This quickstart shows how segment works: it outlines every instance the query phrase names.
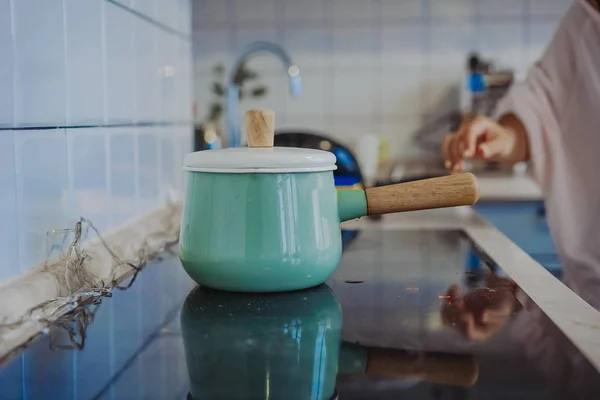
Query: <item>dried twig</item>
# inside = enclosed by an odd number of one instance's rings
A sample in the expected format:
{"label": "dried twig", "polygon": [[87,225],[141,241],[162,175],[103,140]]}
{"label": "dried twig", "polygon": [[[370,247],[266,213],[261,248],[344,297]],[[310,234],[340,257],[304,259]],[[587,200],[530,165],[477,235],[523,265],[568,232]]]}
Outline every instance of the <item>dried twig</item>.
{"label": "dried twig", "polygon": [[[30,323],[42,334],[50,334],[50,348],[56,350],[82,349],[85,344],[87,326],[93,322],[95,313],[103,298],[111,297],[113,289],[126,290],[133,285],[139,273],[152,261],[160,258],[161,254],[172,249],[178,242],[179,228],[173,224],[172,214],[166,217],[166,228],[147,237],[138,251],[137,260],[121,260],[107,244],[91,221],[81,218],[72,229],[54,230],[49,233],[66,235],[73,234],[73,238],[65,253],[59,256],[64,263],[64,284],[69,295],[48,300],[30,309],[22,317],[0,320],[0,344],[3,330],[16,329]],[[110,254],[112,261],[109,283],[106,283],[86,270],[85,266],[92,258],[82,246],[82,241],[86,241],[90,229],[96,234],[103,248]],[[118,283],[117,271],[123,266],[127,266],[133,270],[133,274],[126,284]],[[51,333],[55,330],[67,332],[70,344],[66,345],[57,345]],[[25,348],[32,341],[28,341],[10,352],[7,356],[0,359],[0,364]],[[165,244],[154,248],[149,244],[158,242]],[[80,290],[73,290],[79,286]]]}

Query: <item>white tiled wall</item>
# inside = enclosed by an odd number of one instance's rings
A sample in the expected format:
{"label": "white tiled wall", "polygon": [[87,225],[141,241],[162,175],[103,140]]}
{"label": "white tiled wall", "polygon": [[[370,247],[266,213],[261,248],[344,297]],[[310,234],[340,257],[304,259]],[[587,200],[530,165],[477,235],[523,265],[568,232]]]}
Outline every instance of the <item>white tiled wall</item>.
{"label": "white tiled wall", "polygon": [[228,66],[246,43],[258,40],[274,41],[287,49],[303,74],[304,92],[299,100],[290,100],[283,71],[277,62],[268,57],[257,57],[248,64],[261,72],[261,80],[269,86],[270,95],[258,101],[242,101],[240,113],[249,107],[268,106],[277,111],[277,127],[316,129],[350,144],[363,133],[374,133],[388,138],[394,155],[411,156],[417,153],[410,141],[411,136],[423,123],[459,107],[458,89],[463,78],[468,53],[476,49],[486,58],[493,58],[503,65],[514,68],[522,75],[548,44],[560,19],[573,0],[253,0],[195,0],[194,7],[195,98],[198,102],[198,118],[204,117],[210,100],[211,67],[220,61]]}
{"label": "white tiled wall", "polygon": [[48,248],[60,241],[58,236],[47,236],[48,230],[70,228],[81,216],[90,220],[103,232],[164,203],[169,193],[182,189],[181,164],[183,156],[191,150],[191,0],[0,0],[0,176],[0,283],[42,262],[47,256]]}

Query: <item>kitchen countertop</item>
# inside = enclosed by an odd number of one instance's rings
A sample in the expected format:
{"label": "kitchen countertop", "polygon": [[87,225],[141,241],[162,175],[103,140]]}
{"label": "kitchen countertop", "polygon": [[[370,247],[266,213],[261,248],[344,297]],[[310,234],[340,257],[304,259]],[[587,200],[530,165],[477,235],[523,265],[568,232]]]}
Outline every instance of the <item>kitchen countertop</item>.
{"label": "kitchen countertop", "polygon": [[[503,202],[520,201],[536,201],[543,200],[543,194],[540,187],[528,173],[516,173],[511,169],[504,168],[503,170],[493,171],[486,170],[479,167],[470,171],[477,175],[481,201],[499,201]],[[377,179],[379,182],[421,179],[424,177],[443,176],[448,174],[448,170],[439,166],[439,160],[424,162],[424,161],[415,160],[411,162],[397,163],[388,163],[382,166]]]}
{"label": "kitchen countertop", "polygon": [[194,287],[173,255],[145,268],[129,290],[116,291],[98,306],[77,314],[76,323],[62,323],[0,367],[0,398],[121,399],[246,398],[291,399],[388,399],[402,397],[426,399],[461,398],[595,398],[600,380],[599,314],[469,208],[391,215],[376,223],[365,219],[344,224],[344,253],[340,267],[326,285],[304,291],[266,295],[233,294]]}
{"label": "kitchen countertop", "polygon": [[[498,230],[483,219],[470,207],[458,207],[451,209],[444,209],[386,215],[379,221],[373,221],[365,218],[347,222],[341,225],[346,229],[377,230],[391,231],[400,230],[436,230],[463,229],[483,251],[491,256],[494,260],[533,300],[548,313],[556,324],[575,341],[596,366],[600,369],[600,337],[596,333],[600,326],[600,313],[593,308],[558,280],[548,271]],[[576,309],[578,313],[571,312]]]}
{"label": "kitchen countertop", "polygon": [[529,175],[511,175],[488,173],[476,173],[480,192],[480,201],[536,201],[543,200],[543,194],[539,186]]}

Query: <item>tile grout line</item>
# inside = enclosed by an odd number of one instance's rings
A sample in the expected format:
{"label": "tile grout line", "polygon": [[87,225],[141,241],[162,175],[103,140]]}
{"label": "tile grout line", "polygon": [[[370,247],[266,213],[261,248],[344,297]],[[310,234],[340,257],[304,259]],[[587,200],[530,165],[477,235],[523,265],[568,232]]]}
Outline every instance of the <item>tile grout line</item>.
{"label": "tile grout line", "polygon": [[108,88],[107,53],[107,42],[106,37],[107,31],[106,26],[107,22],[106,11],[106,2],[101,2],[101,13],[100,17],[101,21],[101,44],[102,62],[103,96],[103,114],[102,119],[104,124],[108,123],[108,99],[109,93]]}
{"label": "tile grout line", "polygon": [[11,40],[12,62],[12,122],[13,126],[17,120],[17,109],[16,105],[17,101],[17,78],[18,74],[17,63],[16,40],[16,28],[15,23],[16,19],[15,12],[15,0],[10,0],[9,5],[10,18],[11,30]]}
{"label": "tile grout line", "polygon": [[169,33],[186,40],[191,40],[193,35],[189,35],[179,31],[164,24],[160,22],[121,3],[116,0],[104,0],[122,9],[127,11],[143,20],[152,24],[160,28]]}
{"label": "tile grout line", "polygon": [[148,122],[143,121],[135,123],[123,123],[109,124],[87,125],[58,125],[36,126],[0,127],[0,132],[5,131],[30,131],[49,130],[72,129],[110,128],[139,127],[151,127],[158,126],[162,127],[173,126],[187,126],[193,124],[193,121],[181,121],[159,122]]}
{"label": "tile grout line", "polygon": [[69,51],[67,43],[68,42],[67,31],[67,9],[66,0],[62,0],[62,26],[63,40],[64,62],[64,79],[65,77],[64,86],[65,91],[64,94],[65,97],[64,100],[65,111],[63,115],[64,119],[64,123],[66,126],[72,117],[70,107],[71,109],[71,102],[69,94],[70,90],[69,73]]}

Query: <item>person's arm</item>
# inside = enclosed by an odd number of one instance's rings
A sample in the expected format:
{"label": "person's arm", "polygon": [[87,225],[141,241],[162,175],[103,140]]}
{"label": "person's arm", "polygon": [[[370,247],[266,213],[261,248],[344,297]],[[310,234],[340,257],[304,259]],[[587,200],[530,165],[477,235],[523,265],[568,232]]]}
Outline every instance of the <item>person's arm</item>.
{"label": "person's arm", "polygon": [[576,86],[572,84],[577,75],[577,65],[576,61],[580,57],[578,44],[583,30],[589,27],[589,10],[584,9],[589,6],[575,1],[560,24],[554,37],[540,60],[533,65],[525,81],[514,85],[506,96],[499,103],[493,118],[478,117],[463,124],[458,132],[446,138],[443,149],[447,167],[457,172],[464,168],[464,160],[470,158],[509,163],[532,160],[534,176],[539,183],[544,186],[552,159],[550,148],[553,137],[561,134],[561,113],[565,110],[572,92]]}

